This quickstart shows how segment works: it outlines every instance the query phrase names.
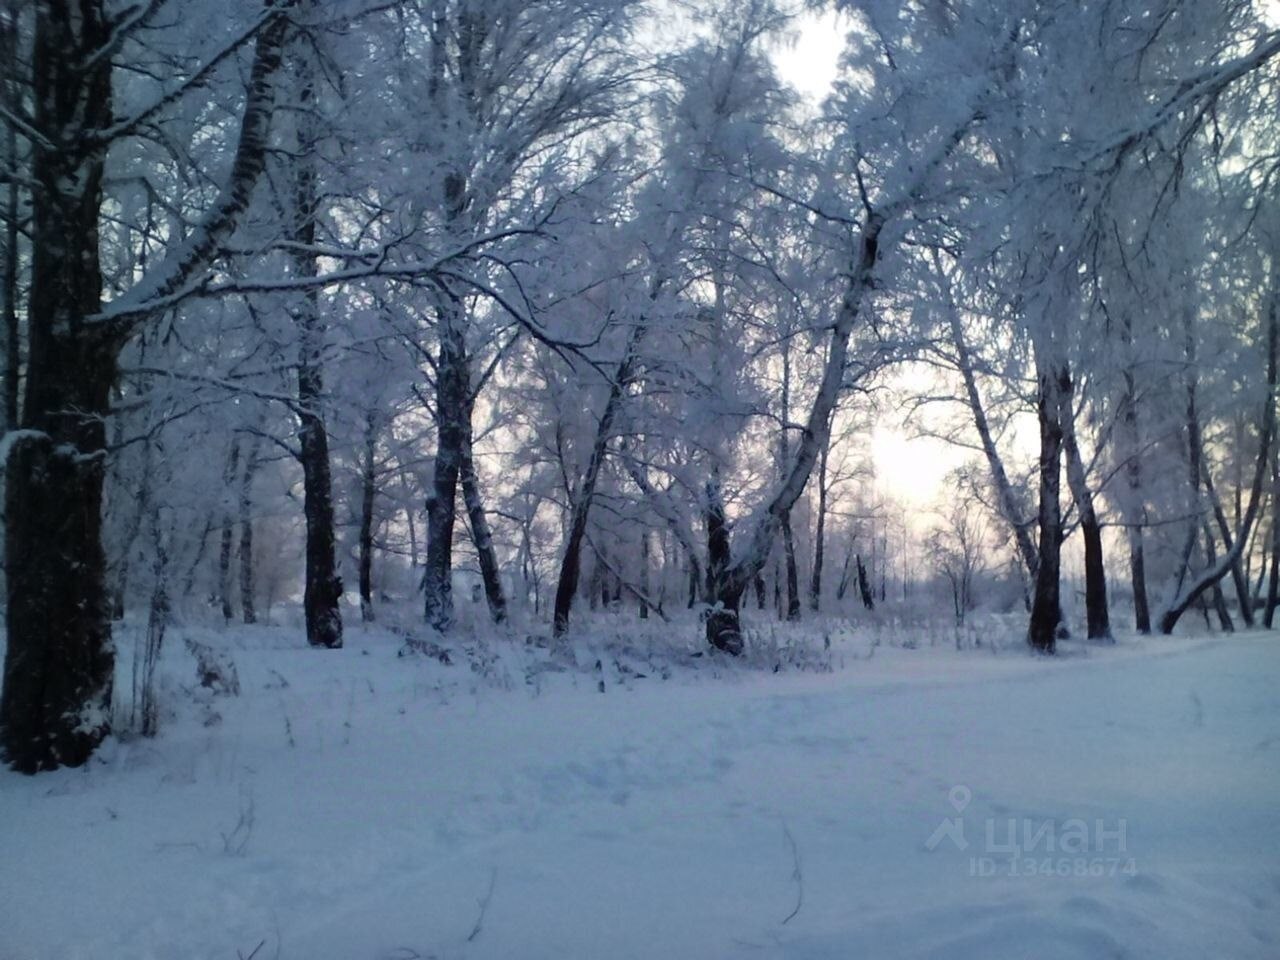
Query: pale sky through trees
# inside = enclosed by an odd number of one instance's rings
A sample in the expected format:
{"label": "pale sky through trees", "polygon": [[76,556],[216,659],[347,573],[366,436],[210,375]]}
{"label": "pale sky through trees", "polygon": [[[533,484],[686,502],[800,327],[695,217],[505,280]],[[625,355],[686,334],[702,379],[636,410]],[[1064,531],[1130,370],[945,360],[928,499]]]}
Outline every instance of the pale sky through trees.
{"label": "pale sky through trees", "polygon": [[[949,471],[969,460],[970,453],[938,439],[923,436],[901,423],[892,403],[886,403],[876,420],[869,449],[877,473],[877,488],[913,508],[912,520],[922,528],[930,523],[929,513],[944,490],[943,483]],[[772,53],[781,78],[800,91],[815,108],[829,92],[837,71],[839,57],[844,47],[847,18],[833,11],[801,14],[794,44],[778,46]],[[892,378],[893,388],[907,391],[928,380],[924,375],[903,371]]]}

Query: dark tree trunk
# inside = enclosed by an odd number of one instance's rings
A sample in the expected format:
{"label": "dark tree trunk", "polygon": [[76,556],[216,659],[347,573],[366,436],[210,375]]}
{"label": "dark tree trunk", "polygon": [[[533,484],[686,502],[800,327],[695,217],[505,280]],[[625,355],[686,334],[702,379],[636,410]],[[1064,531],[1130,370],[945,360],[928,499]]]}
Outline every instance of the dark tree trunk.
{"label": "dark tree trunk", "polygon": [[708,543],[707,594],[715,602],[708,612],[706,623],[706,639],[713,647],[734,655],[740,654],[744,648],[739,619],[741,587],[730,582],[731,558],[730,542],[723,502],[716,479],[706,486],[706,524]]}
{"label": "dark tree trunk", "polygon": [[305,575],[304,602],[307,640],[314,647],[337,648],[342,646],[343,636],[340,606],[342,585],[336,571],[334,516],[327,430],[319,408],[322,398],[321,370],[318,364],[299,363],[299,399],[302,412],[300,436],[304,486],[304,510],[306,522]]}
{"label": "dark tree trunk", "polygon": [[365,439],[361,467],[361,508],[359,538],[359,591],[362,622],[369,623],[375,620],[372,593],[372,572],[374,509],[376,490],[375,458],[377,429],[377,418],[373,412],[368,412],[365,419]]}
{"label": "dark tree trunk", "polygon": [[790,514],[788,510],[782,517],[781,524],[786,572],[787,590],[787,597],[786,620],[795,621],[800,618],[801,610],[801,603],[799,593],[798,576],[794,538],[790,520]]}
{"label": "dark tree trunk", "polygon": [[233,440],[224,472],[224,497],[228,503],[225,509],[220,534],[220,544],[218,566],[218,585],[220,605],[224,623],[229,623],[233,617],[231,575],[231,564],[233,552],[233,543],[234,525],[229,503],[232,495],[232,489],[239,475],[239,463],[240,447],[238,438]]}
{"label": "dark tree trunk", "polygon": [[856,562],[858,583],[861,599],[866,609],[870,610],[874,610],[875,606],[875,602],[871,585],[868,578],[867,569],[862,560],[860,554],[856,556]]}
{"label": "dark tree trunk", "polygon": [[256,620],[255,595],[255,574],[252,505],[252,484],[259,465],[258,454],[260,440],[255,437],[250,446],[241,481],[238,506],[239,542],[239,582],[242,619],[245,624],[254,624]]}
{"label": "dark tree trunk", "polygon": [[1069,370],[1064,363],[1059,375],[1059,404],[1064,452],[1066,456],[1068,480],[1079,517],[1085,556],[1087,637],[1091,640],[1113,642],[1110,625],[1101,526],[1095,510],[1093,493],[1089,486],[1075,431],[1073,394],[1074,386]]}
{"label": "dark tree trunk", "polygon": [[[19,179],[16,175],[8,178],[5,195],[4,242],[0,262],[0,310],[3,314],[5,353],[3,398],[4,430],[15,429],[19,423],[20,329],[18,310],[20,200]],[[20,54],[18,40],[19,9],[11,5],[0,17],[0,60],[8,65],[0,94],[0,103],[11,108],[18,107],[22,85],[18,77]],[[4,163],[16,173],[20,167],[17,136],[14,124],[5,124]]]}
{"label": "dark tree trunk", "polygon": [[1038,373],[1037,410],[1040,434],[1039,475],[1039,509],[1038,514],[1039,536],[1034,593],[1028,631],[1028,643],[1037,651],[1050,654],[1055,651],[1057,630],[1060,617],[1060,552],[1062,536],[1061,506],[1060,501],[1062,434],[1059,391],[1060,381],[1057,371],[1040,369]]}
{"label": "dark tree trunk", "polygon": [[463,325],[463,303],[451,298],[440,311],[440,344],[436,374],[436,408],[437,444],[431,490],[427,502],[427,545],[424,578],[424,600],[426,621],[437,630],[445,633],[451,628],[454,618],[452,591],[452,553],[458,486],[465,444],[469,429],[465,421],[470,412],[468,363]]}
{"label": "dark tree trunk", "polygon": [[1272,468],[1271,533],[1271,554],[1267,596],[1264,617],[1264,625],[1269,629],[1273,628],[1276,608],[1280,605],[1280,455],[1273,454]]}
{"label": "dark tree trunk", "polygon": [[87,133],[105,127],[112,119],[110,58],[94,56],[111,37],[103,4],[86,0],[78,5],[40,4],[30,65],[35,126],[61,136],[58,146],[33,144],[32,259],[28,311],[29,356],[20,437],[13,445],[6,467],[7,646],[0,706],[0,746],[12,767],[26,773],[84,762],[108,731],[114,661],[101,534],[106,413],[117,374],[118,342],[83,321],[99,311],[103,284],[99,256],[98,216],[102,200],[103,153],[87,142]]}
{"label": "dark tree trunk", "polygon": [[827,467],[829,452],[829,442],[823,445],[819,461],[817,513],[815,530],[814,553],[810,584],[810,607],[813,612],[819,612],[821,605],[825,542],[825,525],[828,495],[827,484]]}
{"label": "dark tree trunk", "polygon": [[649,574],[650,562],[650,534],[648,528],[643,528],[640,535],[640,570],[639,583],[640,589],[638,618],[644,620],[649,618],[649,609],[648,598],[650,590],[650,578]]}
{"label": "dark tree trunk", "polygon": [[[1205,491],[1209,497],[1210,503],[1225,550],[1236,558],[1230,563],[1230,573],[1236,593],[1240,615],[1245,626],[1251,628],[1255,625],[1248,583],[1241,556],[1247,551],[1234,549],[1232,530],[1215,488],[1209,468],[1205,465],[1204,472]],[[1236,502],[1237,526],[1240,513],[1239,492],[1237,491]],[[1243,451],[1237,447],[1237,460],[1242,459]]]}
{"label": "dark tree trunk", "polygon": [[506,601],[501,580],[501,574],[494,547],[492,533],[483,504],[472,446],[470,415],[469,411],[465,424],[467,434],[464,445],[460,476],[464,502],[467,512],[471,530],[473,543],[477,552],[484,590],[491,618],[495,624],[502,624],[507,618]]}
{"label": "dark tree trunk", "polygon": [[687,606],[690,610],[695,606],[698,601],[699,585],[701,577],[697,564],[690,558],[688,569],[688,575]]}
{"label": "dark tree trunk", "polygon": [[[294,310],[299,336],[298,382],[298,409],[300,424],[300,459],[303,472],[304,510],[306,525],[304,604],[307,643],[314,647],[340,648],[344,642],[340,606],[342,585],[336,571],[334,515],[327,429],[323,412],[324,397],[323,370],[324,323],[320,314],[318,288],[313,287],[302,294]],[[300,251],[294,258],[295,271],[301,278],[318,276],[317,260],[308,252],[316,243],[318,207],[316,119],[310,112],[315,95],[309,49],[303,49],[296,57],[298,109],[297,155],[294,159],[294,221],[292,238]]]}
{"label": "dark tree trunk", "polygon": [[1131,369],[1126,368],[1124,377],[1125,393],[1122,402],[1121,424],[1126,444],[1125,456],[1126,498],[1124,506],[1130,563],[1130,578],[1134,604],[1135,626],[1138,632],[1145,635],[1151,633],[1151,617],[1146,585],[1144,536],[1143,531],[1143,504],[1140,438],[1137,417],[1137,404],[1135,378]]}
{"label": "dark tree trunk", "polygon": [[113,305],[110,319],[86,323],[101,310],[102,277],[98,230],[107,130],[113,120],[111,97],[113,27],[100,0],[45,2],[37,5],[30,72],[34,128],[51,133],[56,143],[37,138],[32,147],[31,279],[27,311],[28,352],[20,435],[7,460],[5,502],[8,639],[0,704],[0,748],[13,767],[26,772],[83,763],[108,730],[113,663],[101,528],[106,418],[120,350],[154,301],[176,292],[206,265],[233,228],[261,172],[273,100],[272,78],[279,64],[285,16],[274,9],[257,33],[244,113],[227,184],[195,231]]}

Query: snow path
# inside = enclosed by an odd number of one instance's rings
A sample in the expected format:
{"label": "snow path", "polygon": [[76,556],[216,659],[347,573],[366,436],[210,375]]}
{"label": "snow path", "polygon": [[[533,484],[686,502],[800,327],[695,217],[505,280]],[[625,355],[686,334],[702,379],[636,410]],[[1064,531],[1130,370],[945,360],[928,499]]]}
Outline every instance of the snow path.
{"label": "snow path", "polygon": [[[402,661],[374,637],[338,654],[265,647],[236,652],[244,696],[215,703],[223,720],[208,728],[185,716],[155,742],[113,745],[102,764],[32,779],[0,773],[0,960],[245,957],[320,960],[650,957],[875,958],[1280,957],[1280,642],[1257,633],[1213,642],[1157,641],[1050,663],[1018,655],[889,650],[830,675],[733,675],[714,682],[640,680],[599,693],[582,678],[557,677],[540,693],[440,686],[452,668]],[[1006,840],[1009,817],[1063,836],[1073,819],[1089,824],[1089,849],[1081,853],[1032,851],[1029,862],[988,846]],[[961,819],[967,850],[927,841],[952,816]],[[1043,876],[1063,859],[1102,871],[1104,876]],[[975,857],[988,859],[993,876],[974,876]],[[253,829],[234,831],[242,813]]]}

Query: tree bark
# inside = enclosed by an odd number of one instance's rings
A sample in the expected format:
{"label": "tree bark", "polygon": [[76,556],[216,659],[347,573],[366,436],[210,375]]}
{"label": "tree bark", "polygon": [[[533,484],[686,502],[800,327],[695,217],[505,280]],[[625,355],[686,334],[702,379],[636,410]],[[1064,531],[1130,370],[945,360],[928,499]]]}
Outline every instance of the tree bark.
{"label": "tree bark", "polygon": [[799,594],[798,575],[794,537],[790,520],[790,513],[788,510],[782,517],[780,523],[784,548],[787,588],[787,599],[786,620],[791,621],[796,621],[800,619],[801,611],[801,603]]}
{"label": "tree bark", "polygon": [[239,567],[239,589],[243,624],[256,624],[255,584],[254,537],[252,507],[252,491],[253,481],[259,466],[258,452],[260,445],[260,439],[255,437],[250,445],[241,481],[238,505],[239,541],[238,555]]}
{"label": "tree bark", "polygon": [[237,437],[232,442],[223,477],[224,498],[226,502],[220,534],[220,544],[218,564],[218,581],[219,599],[224,623],[230,623],[233,617],[231,577],[234,525],[229,501],[232,495],[232,488],[239,476],[240,443]]}
{"label": "tree bark", "polygon": [[717,479],[712,479],[706,486],[706,514],[705,518],[708,544],[707,595],[716,601],[707,613],[706,630],[707,637],[712,646],[732,655],[739,655],[745,647],[739,625],[739,607],[745,582],[734,580],[731,575],[731,548],[723,501]]}
{"label": "tree bark", "polygon": [[1264,625],[1269,629],[1273,629],[1275,612],[1280,603],[1280,455],[1273,453],[1272,466],[1271,535],[1271,553],[1267,597],[1264,615]]}
{"label": "tree bark", "polygon": [[821,604],[825,543],[825,527],[828,498],[828,462],[830,450],[830,436],[821,449],[818,467],[818,489],[817,512],[815,528],[814,555],[810,584],[810,607],[813,612],[819,612]]}
{"label": "tree bark", "polygon": [[427,502],[427,545],[424,576],[424,600],[426,621],[437,630],[445,633],[452,627],[454,616],[452,592],[452,551],[458,485],[468,428],[464,421],[469,412],[469,378],[462,302],[455,297],[449,299],[440,311],[440,344],[436,373],[436,395],[437,443],[431,490]]}
{"label": "tree bark", "polygon": [[1087,636],[1091,640],[1113,642],[1110,625],[1101,526],[1095,510],[1093,492],[1089,487],[1085,469],[1076,434],[1074,418],[1074,386],[1069,368],[1064,364],[1059,372],[1059,396],[1061,427],[1068,482],[1079,516],[1085,556]]}
{"label": "tree bark", "polygon": [[875,606],[875,602],[872,589],[868,577],[866,568],[859,553],[856,557],[857,575],[860,595],[864,606],[867,610],[874,610]]}
{"label": "tree bark", "polygon": [[471,433],[470,410],[465,423],[466,434],[460,471],[460,476],[464,503],[467,511],[474,546],[476,550],[488,607],[492,621],[497,625],[507,620],[507,606],[501,580],[501,574],[494,547],[492,533],[483,504],[475,462]]}
{"label": "tree bark", "polygon": [[1039,474],[1039,505],[1038,516],[1039,536],[1034,593],[1028,631],[1028,643],[1038,652],[1049,654],[1055,653],[1057,629],[1060,617],[1060,554],[1062,531],[1060,496],[1063,435],[1060,396],[1060,373],[1050,369],[1043,358],[1037,357],[1037,413],[1040,433]]}
{"label": "tree bark", "polygon": [[[1131,365],[1126,365],[1124,372],[1124,391],[1122,399],[1120,420],[1124,446],[1126,487],[1123,508],[1129,551],[1131,589],[1133,596],[1135,627],[1140,634],[1149,634],[1151,630],[1150,606],[1146,586],[1145,553],[1143,526],[1144,514],[1140,432],[1138,423],[1137,394],[1134,372]],[[1131,324],[1126,316],[1124,324],[1126,351],[1131,347]]]}
{"label": "tree bark", "polygon": [[650,533],[647,527],[641,529],[640,538],[640,569],[639,582],[640,590],[638,615],[640,620],[646,620],[649,616],[649,609],[648,598],[650,591],[650,578],[649,574],[650,562]]}
{"label": "tree bark", "polygon": [[102,202],[103,154],[89,142],[89,134],[112,122],[111,67],[106,57],[94,64],[92,56],[109,41],[111,29],[103,3],[88,1],[79,4],[41,3],[37,9],[31,68],[32,101],[37,128],[57,133],[60,143],[33,142],[32,257],[28,310],[29,352],[21,428],[7,460],[5,501],[8,640],[0,705],[0,746],[12,767],[26,773],[84,762],[108,731],[114,663],[101,535],[106,413],[117,374],[118,343],[83,321],[100,310],[103,280],[99,256],[98,217]]}
{"label": "tree bark", "polygon": [[[313,647],[340,648],[344,640],[340,606],[342,585],[335,568],[336,543],[328,434],[324,416],[323,355],[325,332],[319,304],[319,289],[313,286],[301,294],[294,307],[299,339],[298,376],[298,413],[300,424],[300,459],[303,472],[304,510],[306,524],[304,610],[307,642]],[[315,256],[308,252],[316,243],[318,208],[317,158],[318,144],[312,107],[315,100],[314,81],[309,49],[300,51],[295,60],[298,99],[296,153],[293,159],[294,186],[292,238],[299,252],[293,256],[296,276],[313,279],[319,272]],[[295,38],[295,47],[302,47],[302,39]]]}
{"label": "tree bark", "polygon": [[[4,159],[15,175],[10,177],[5,189],[5,210],[3,251],[0,255],[0,311],[3,315],[5,351],[3,398],[4,430],[15,429],[19,423],[20,329],[18,306],[20,194],[17,172],[20,168],[17,133],[13,124],[5,124]],[[21,98],[21,85],[17,74],[20,57],[18,39],[19,10],[11,4],[0,18],[0,60],[9,65],[0,101],[12,108],[17,106]]]}
{"label": "tree bark", "polygon": [[359,537],[359,591],[362,622],[369,623],[375,620],[372,593],[372,572],[374,509],[376,490],[375,458],[377,433],[377,414],[370,410],[365,416],[365,431],[361,465],[361,507]]}

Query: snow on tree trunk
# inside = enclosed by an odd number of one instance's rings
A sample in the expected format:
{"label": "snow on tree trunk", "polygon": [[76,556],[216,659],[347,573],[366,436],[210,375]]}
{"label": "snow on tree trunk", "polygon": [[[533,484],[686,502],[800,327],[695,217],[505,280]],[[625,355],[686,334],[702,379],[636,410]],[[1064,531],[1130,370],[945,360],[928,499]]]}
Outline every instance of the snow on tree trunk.
{"label": "snow on tree trunk", "polygon": [[[298,404],[300,452],[303,479],[306,531],[305,554],[304,611],[307,642],[313,647],[340,648],[344,640],[340,606],[342,584],[336,573],[334,515],[328,433],[324,413],[324,364],[325,325],[320,308],[318,287],[312,285],[294,301],[294,317],[298,333]],[[291,161],[294,179],[292,239],[298,252],[293,257],[295,274],[301,278],[314,278],[320,273],[315,256],[310,252],[316,244],[318,207],[317,157],[318,143],[312,111],[315,95],[309,38],[299,36],[294,39],[297,104],[296,152]]]}
{"label": "snow on tree trunk", "polygon": [[1280,454],[1273,451],[1272,464],[1271,531],[1271,549],[1267,596],[1264,617],[1264,625],[1269,629],[1273,628],[1275,612],[1280,603]]}
{"label": "snow on tree trunk", "polygon": [[1039,483],[1039,500],[1038,517],[1039,541],[1034,591],[1027,639],[1032,648],[1043,653],[1054,653],[1060,613],[1060,558],[1062,535],[1062,522],[1060,498],[1061,472],[1061,456],[1063,441],[1060,388],[1061,380],[1059,372],[1049,368],[1047,361],[1037,355],[1037,413],[1039,425],[1040,447],[1038,467]]}
{"label": "snow on tree trunk", "polygon": [[469,393],[467,359],[462,327],[461,303],[451,300],[440,312],[441,339],[436,372],[436,396],[437,442],[431,489],[427,501],[427,545],[424,576],[424,604],[426,620],[436,631],[445,632],[451,628],[454,617],[452,593],[452,551],[458,484],[468,427],[464,422],[469,410]]}
{"label": "snow on tree trunk", "polygon": [[117,372],[118,343],[84,321],[100,309],[103,284],[98,245],[98,218],[102,200],[103,154],[89,142],[89,133],[112,122],[111,67],[106,58],[84,70],[80,67],[109,40],[110,27],[103,4],[89,0],[76,6],[42,4],[38,12],[30,70],[35,126],[57,134],[58,143],[33,142],[32,257],[27,317],[29,342],[21,431],[13,435],[7,456],[5,508],[8,640],[0,705],[0,746],[12,767],[26,773],[84,762],[108,731],[114,659],[101,532],[106,437],[104,421]]}
{"label": "snow on tree trunk", "polygon": [[810,607],[812,611],[819,612],[821,605],[822,584],[825,544],[825,524],[828,502],[828,493],[827,472],[830,447],[830,436],[827,442],[823,444],[819,460],[818,483],[818,498],[816,508],[816,520],[814,544],[814,556],[810,584]]}

